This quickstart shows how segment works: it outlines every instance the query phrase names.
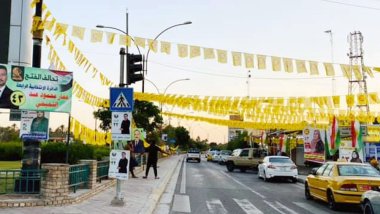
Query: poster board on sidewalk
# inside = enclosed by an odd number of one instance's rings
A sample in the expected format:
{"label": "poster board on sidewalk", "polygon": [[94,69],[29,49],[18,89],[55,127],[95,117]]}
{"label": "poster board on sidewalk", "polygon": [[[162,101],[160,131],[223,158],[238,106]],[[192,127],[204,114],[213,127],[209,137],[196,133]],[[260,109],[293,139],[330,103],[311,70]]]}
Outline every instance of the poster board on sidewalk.
{"label": "poster board on sidewalk", "polygon": [[319,163],[324,163],[325,161],[325,141],[324,143],[325,135],[325,131],[323,130],[314,128],[310,126],[308,126],[303,130],[304,144],[304,157],[305,161],[307,161]]}
{"label": "poster board on sidewalk", "polygon": [[110,155],[110,160],[109,171],[108,176],[111,178],[116,178],[120,180],[128,180],[129,169],[130,159],[130,151],[126,150],[111,150]]}

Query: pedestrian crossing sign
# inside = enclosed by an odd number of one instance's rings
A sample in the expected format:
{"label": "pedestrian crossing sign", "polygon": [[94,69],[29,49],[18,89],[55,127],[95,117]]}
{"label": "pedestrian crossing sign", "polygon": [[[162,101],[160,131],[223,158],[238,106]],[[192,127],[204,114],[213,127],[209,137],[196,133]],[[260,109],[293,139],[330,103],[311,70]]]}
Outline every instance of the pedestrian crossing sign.
{"label": "pedestrian crossing sign", "polygon": [[117,112],[118,111],[133,111],[133,88],[110,88],[110,110],[113,111]]}

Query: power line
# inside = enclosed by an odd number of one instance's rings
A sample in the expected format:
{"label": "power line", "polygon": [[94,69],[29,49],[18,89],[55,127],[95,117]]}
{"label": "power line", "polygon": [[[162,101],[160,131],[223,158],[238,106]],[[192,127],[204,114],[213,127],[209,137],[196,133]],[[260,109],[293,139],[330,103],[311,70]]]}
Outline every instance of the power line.
{"label": "power line", "polygon": [[337,4],[348,6],[360,8],[365,9],[375,10],[380,11],[380,8],[378,8],[367,6],[354,4],[341,2],[332,0],[321,0],[321,1]]}
{"label": "power line", "polygon": [[[193,69],[185,68],[177,66],[165,64],[153,61],[149,61],[152,63],[160,65],[166,67],[184,71],[195,73],[208,75],[213,76],[230,77],[235,78],[244,79],[247,77],[245,76],[238,76],[222,74],[218,74],[214,73],[199,71]],[[295,77],[287,78],[279,77],[275,78],[271,77],[253,77],[253,79],[275,80],[298,80],[317,79],[330,79],[333,77],[305,77],[293,78]],[[343,76],[334,76],[337,78],[346,78]]]}

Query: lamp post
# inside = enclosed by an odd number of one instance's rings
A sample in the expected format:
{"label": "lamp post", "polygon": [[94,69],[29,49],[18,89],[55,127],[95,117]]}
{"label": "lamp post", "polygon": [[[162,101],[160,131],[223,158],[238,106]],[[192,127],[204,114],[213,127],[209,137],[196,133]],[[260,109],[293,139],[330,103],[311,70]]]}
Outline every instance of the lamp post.
{"label": "lamp post", "polygon": [[[144,66],[145,64],[145,67],[143,73],[142,89],[142,93],[144,93],[145,79],[145,73],[147,74],[148,67],[148,63],[149,55],[151,48],[150,44],[146,55]],[[192,22],[191,21],[187,21],[182,23],[173,25],[169,27],[168,27],[162,31],[154,38],[152,42],[154,42],[165,32],[175,27],[192,24]]]}

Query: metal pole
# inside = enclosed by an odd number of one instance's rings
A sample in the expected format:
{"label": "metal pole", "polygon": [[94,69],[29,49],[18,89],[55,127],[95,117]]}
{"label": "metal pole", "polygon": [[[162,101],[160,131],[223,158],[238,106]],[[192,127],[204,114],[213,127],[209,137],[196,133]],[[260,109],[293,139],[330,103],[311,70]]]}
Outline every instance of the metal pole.
{"label": "metal pole", "polygon": [[119,87],[124,87],[124,63],[125,63],[124,61],[126,53],[125,50],[127,50],[123,47],[121,48],[120,49],[120,53],[119,51],[120,57],[120,80]]}
{"label": "metal pole", "polygon": [[[41,64],[41,51],[43,36],[43,29],[35,29],[37,30],[33,32],[33,53],[32,66],[38,68],[40,68]],[[36,17],[42,19],[42,10],[43,0],[41,0],[36,4],[35,15]]]}
{"label": "metal pole", "polygon": [[69,154],[69,149],[70,133],[71,126],[70,125],[71,117],[71,113],[69,113],[68,122],[68,129],[67,134],[66,149],[66,156],[65,163],[68,164]]}

